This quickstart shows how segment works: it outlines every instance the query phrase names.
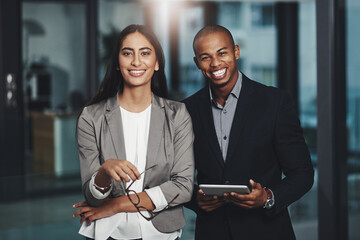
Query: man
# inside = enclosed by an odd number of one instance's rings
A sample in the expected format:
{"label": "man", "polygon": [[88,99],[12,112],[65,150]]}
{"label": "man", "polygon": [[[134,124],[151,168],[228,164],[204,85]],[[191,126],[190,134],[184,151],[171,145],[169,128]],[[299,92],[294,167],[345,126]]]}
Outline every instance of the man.
{"label": "man", "polygon": [[289,240],[295,238],[287,207],[306,193],[311,187],[313,183],[313,168],[308,150],[303,137],[301,128],[291,98],[283,91],[272,87],[268,87],[248,79],[245,75],[239,72],[236,61],[240,56],[239,46],[235,45],[230,32],[226,28],[219,26],[207,26],[199,31],[195,37],[193,47],[195,55],[194,60],[197,66],[208,81],[208,85],[184,101],[192,118],[195,136],[194,149],[198,184],[247,184],[251,190],[250,194],[241,195],[233,192],[220,197],[206,195],[199,187],[195,186],[193,198],[188,207],[192,209],[197,213],[195,239],[264,239]]}

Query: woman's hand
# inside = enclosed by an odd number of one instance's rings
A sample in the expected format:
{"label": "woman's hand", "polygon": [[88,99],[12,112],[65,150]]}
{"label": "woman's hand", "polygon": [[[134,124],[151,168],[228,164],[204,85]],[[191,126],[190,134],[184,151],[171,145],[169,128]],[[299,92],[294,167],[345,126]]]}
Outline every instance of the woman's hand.
{"label": "woman's hand", "polygon": [[123,178],[127,183],[128,182],[130,181],[129,177],[134,181],[138,179],[140,179],[140,174],[136,167],[130,162],[126,160],[112,159],[107,159],[101,166],[98,175],[100,174],[99,178],[101,175],[106,174],[107,176],[112,178],[116,181],[121,182]]}
{"label": "woman's hand", "polygon": [[73,209],[80,208],[74,213],[73,218],[75,218],[80,215],[81,217],[80,221],[81,225],[86,219],[88,223],[88,225],[91,225],[91,222],[95,220],[107,217],[114,215],[118,212],[117,209],[116,199],[107,199],[101,206],[97,207],[92,207],[88,205],[85,201],[73,205]]}

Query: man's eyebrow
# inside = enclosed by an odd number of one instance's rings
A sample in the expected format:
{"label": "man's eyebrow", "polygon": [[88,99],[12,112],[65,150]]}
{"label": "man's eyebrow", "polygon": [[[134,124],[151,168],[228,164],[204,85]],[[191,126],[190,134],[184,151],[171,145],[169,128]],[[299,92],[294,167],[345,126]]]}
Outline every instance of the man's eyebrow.
{"label": "man's eyebrow", "polygon": [[207,53],[203,53],[201,54],[197,57],[201,57],[205,55],[210,55]]}
{"label": "man's eyebrow", "polygon": [[[133,51],[134,51],[134,49],[129,47],[125,47],[120,50],[122,51],[126,50]],[[152,49],[148,47],[143,47],[138,50],[148,50],[152,51]]]}
{"label": "man's eyebrow", "polygon": [[222,47],[224,48],[219,48],[221,49],[217,50],[217,52],[221,52],[220,51],[228,49],[227,47]]}
{"label": "man's eyebrow", "polygon": [[[223,47],[219,49],[218,48],[217,52],[220,52],[224,50],[228,49],[228,47]],[[205,55],[210,55],[207,53],[201,53],[201,55],[200,53],[198,57],[201,57]]]}

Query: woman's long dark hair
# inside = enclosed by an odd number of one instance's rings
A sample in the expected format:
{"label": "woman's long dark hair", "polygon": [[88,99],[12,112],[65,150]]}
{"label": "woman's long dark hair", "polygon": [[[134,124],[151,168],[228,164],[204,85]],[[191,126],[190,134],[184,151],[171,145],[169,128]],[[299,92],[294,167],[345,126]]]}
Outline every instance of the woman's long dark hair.
{"label": "woman's long dark hair", "polygon": [[164,69],[165,67],[165,61],[163,51],[161,46],[157,38],[153,32],[147,27],[142,25],[138,25],[132,24],[123,29],[117,39],[115,47],[114,47],[110,61],[108,65],[106,73],[98,90],[96,94],[90,101],[87,106],[97,103],[103,100],[115,96],[118,92],[122,93],[124,85],[124,80],[122,75],[120,71],[118,70],[119,66],[119,54],[122,43],[126,36],[132,33],[138,32],[145,36],[148,41],[154,46],[157,60],[159,65],[159,70],[154,72],[151,81],[151,91],[157,95],[166,98],[168,94],[167,83]]}

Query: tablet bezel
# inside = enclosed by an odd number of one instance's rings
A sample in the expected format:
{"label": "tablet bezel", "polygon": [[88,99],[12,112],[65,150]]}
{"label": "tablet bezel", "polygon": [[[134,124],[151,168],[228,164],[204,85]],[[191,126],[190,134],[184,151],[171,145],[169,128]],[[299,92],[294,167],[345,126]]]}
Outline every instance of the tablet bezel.
{"label": "tablet bezel", "polygon": [[235,193],[242,194],[249,194],[250,192],[248,186],[244,185],[229,185],[209,184],[200,184],[199,186],[202,191],[207,195],[212,195],[223,196],[224,193],[237,192]]}

